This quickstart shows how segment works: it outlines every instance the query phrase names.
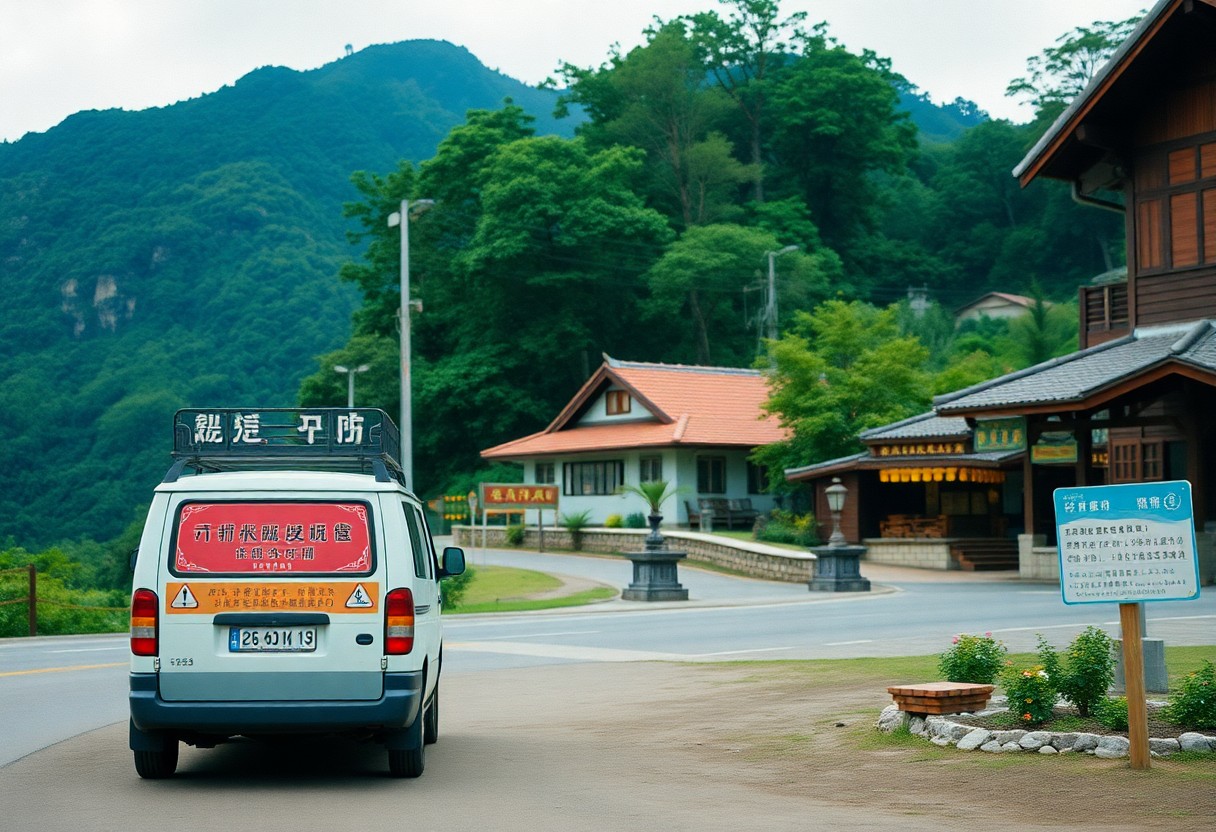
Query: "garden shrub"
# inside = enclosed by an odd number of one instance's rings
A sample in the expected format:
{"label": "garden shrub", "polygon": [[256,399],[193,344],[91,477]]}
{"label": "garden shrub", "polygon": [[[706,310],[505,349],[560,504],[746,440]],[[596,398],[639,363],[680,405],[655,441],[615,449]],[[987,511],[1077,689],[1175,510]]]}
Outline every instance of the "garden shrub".
{"label": "garden shrub", "polygon": [[622,528],[624,523],[622,516],[619,514],[610,514],[605,520],[604,524],[606,528],[614,528],[612,529]]}
{"label": "garden shrub", "polygon": [[939,658],[939,671],[948,681],[978,684],[993,684],[1005,662],[1006,648],[1002,643],[992,638],[991,633],[987,633],[983,636],[961,634],[955,637],[951,648],[942,653]]}
{"label": "garden shrub", "polygon": [[1115,657],[1113,640],[1099,628],[1090,625],[1073,641],[1068,649],[1066,661],[1061,661],[1060,657],[1040,634],[1038,641],[1038,653],[1039,659],[1058,693],[1075,706],[1082,717],[1088,717],[1093,709],[1105,699],[1114,678]]}
{"label": "garden shrub", "polygon": [[1094,717],[1103,725],[1115,731],[1127,731],[1129,726],[1128,705],[1126,697],[1106,697],[1094,703],[1093,712]]}
{"label": "garden shrub", "polygon": [[1216,729],[1216,668],[1211,661],[1205,660],[1201,668],[1184,677],[1178,689],[1172,696],[1166,711],[1166,717],[1171,721],[1181,726],[1191,729]]}
{"label": "garden shrub", "polygon": [[444,579],[440,582],[440,590],[443,608],[449,610],[459,606],[475,574],[473,566],[466,566],[466,570],[462,574]]}
{"label": "garden shrub", "polygon": [[1017,716],[1020,723],[1029,726],[1036,726],[1052,717],[1056,698],[1056,692],[1051,679],[1044,668],[1036,665],[1030,668],[1022,669],[1007,665],[1001,677],[1008,700],[1008,709]]}
{"label": "garden shrub", "polygon": [[797,515],[789,511],[774,509],[769,515],[758,518],[753,530],[753,538],[760,541],[791,544],[808,547],[819,544],[817,523],[813,514]]}
{"label": "garden shrub", "polygon": [[591,511],[589,509],[578,512],[560,515],[559,520],[560,525],[570,533],[572,546],[575,551],[581,551],[582,545],[582,533],[590,524]]}
{"label": "garden shrub", "polygon": [[526,527],[521,524],[509,524],[505,530],[505,540],[509,545],[518,547],[524,542],[526,534]]}
{"label": "garden shrub", "polygon": [[646,528],[648,524],[645,515],[640,512],[634,512],[626,516],[624,520],[624,527],[630,529],[641,529]]}

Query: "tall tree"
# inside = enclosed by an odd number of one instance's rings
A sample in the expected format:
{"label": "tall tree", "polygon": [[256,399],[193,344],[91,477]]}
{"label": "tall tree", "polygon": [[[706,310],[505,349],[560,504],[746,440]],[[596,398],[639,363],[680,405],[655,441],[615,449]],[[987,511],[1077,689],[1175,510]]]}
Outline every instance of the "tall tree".
{"label": "tall tree", "polygon": [[781,20],[778,0],[719,0],[720,4],[730,9],[728,17],[724,18],[712,10],[684,18],[691,24],[691,34],[717,86],[731,98],[744,118],[747,126],[749,161],[759,171],[753,182],[753,199],[758,202],[766,201],[763,172],[768,85],[771,74],[792,50],[806,16],[802,11]]}

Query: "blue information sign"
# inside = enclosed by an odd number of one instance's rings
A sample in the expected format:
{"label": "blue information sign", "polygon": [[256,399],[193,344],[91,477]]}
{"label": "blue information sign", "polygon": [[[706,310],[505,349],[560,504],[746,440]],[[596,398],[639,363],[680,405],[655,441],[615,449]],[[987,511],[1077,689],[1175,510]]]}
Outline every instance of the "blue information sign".
{"label": "blue information sign", "polygon": [[1065,604],[1104,603],[1136,603],[1149,601],[1192,600],[1199,597],[1199,575],[1192,509],[1191,485],[1186,480],[1065,488],[1054,490],[1061,589]]}

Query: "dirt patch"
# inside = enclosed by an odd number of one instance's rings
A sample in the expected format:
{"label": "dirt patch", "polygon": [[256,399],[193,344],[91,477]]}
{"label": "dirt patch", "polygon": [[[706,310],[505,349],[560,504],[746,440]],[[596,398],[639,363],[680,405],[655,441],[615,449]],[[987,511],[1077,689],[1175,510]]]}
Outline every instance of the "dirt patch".
{"label": "dirt patch", "polygon": [[[1216,820],[1216,760],[1154,761],[1151,772],[1132,771],[1126,761],[1107,761],[1086,756],[992,755],[938,748],[919,740],[901,744],[881,737],[873,725],[889,699],[883,685],[817,680],[797,665],[656,665],[587,665],[535,671],[525,685],[554,673],[580,691],[546,722],[580,738],[617,771],[666,784],[674,795],[685,789],[728,795],[763,795],[771,814],[754,816],[740,828],[783,828],[769,822],[792,806],[803,805],[810,820],[818,807],[839,809],[842,825],[811,823],[814,828],[903,829],[983,829],[1161,830],[1210,829]],[[529,696],[541,708],[553,695],[538,687]]]}

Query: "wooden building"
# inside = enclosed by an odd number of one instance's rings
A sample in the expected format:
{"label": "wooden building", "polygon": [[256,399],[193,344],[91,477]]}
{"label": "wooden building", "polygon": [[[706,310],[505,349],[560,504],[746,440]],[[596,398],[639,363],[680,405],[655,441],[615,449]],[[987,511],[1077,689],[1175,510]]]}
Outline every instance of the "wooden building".
{"label": "wooden building", "polygon": [[1080,288],[1080,351],[934,400],[940,416],[963,418],[980,429],[988,419],[1024,419],[1028,452],[1022,454],[1024,535],[1020,539],[1022,575],[1044,578],[1056,574],[1052,493],[1055,487],[1177,479],[1191,481],[1202,578],[1210,583],[1214,578],[1213,539],[1216,535],[1216,431],[1210,414],[1216,413],[1216,3],[1211,0],[1161,0],[1077,99],[1066,109],[1013,172],[1024,187],[1040,176],[1068,181],[1078,200],[1126,216],[1128,273],[1126,281]]}

